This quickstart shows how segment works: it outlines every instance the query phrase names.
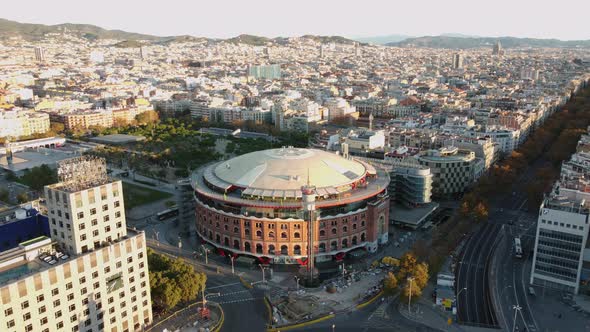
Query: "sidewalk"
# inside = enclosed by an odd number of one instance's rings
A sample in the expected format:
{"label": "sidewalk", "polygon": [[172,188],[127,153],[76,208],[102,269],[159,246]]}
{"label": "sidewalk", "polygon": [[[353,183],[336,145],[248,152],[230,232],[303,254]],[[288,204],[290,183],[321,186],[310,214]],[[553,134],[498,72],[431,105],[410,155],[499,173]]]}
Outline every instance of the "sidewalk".
{"label": "sidewalk", "polygon": [[453,320],[451,324],[448,323],[449,318],[453,318],[452,312],[444,312],[433,303],[423,298],[421,298],[411,306],[409,314],[407,303],[402,303],[400,302],[395,306],[397,311],[405,318],[424,325],[439,331],[458,332],[483,332],[498,331],[500,330],[459,325]]}
{"label": "sidewalk", "polygon": [[440,331],[466,331],[454,322],[450,325],[447,323],[450,316],[446,316],[441,310],[435,307],[433,303],[429,303],[422,299],[420,299],[410,307],[410,311],[409,313],[407,303],[405,304],[401,302],[397,303],[396,308],[399,313],[405,318],[427,326]]}

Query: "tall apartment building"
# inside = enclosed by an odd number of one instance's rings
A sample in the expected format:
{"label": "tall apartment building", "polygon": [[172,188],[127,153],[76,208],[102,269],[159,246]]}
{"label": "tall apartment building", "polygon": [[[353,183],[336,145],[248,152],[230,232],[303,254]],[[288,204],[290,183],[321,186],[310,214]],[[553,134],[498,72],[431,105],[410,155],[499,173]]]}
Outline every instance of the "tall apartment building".
{"label": "tall apartment building", "polygon": [[590,193],[558,190],[545,199],[540,208],[537,226],[533,264],[530,280],[531,284],[573,293],[578,293],[584,260],[584,254],[590,250],[586,248],[588,238],[590,206],[589,202]]}
{"label": "tall apartment building", "polygon": [[29,136],[38,133],[44,133],[50,130],[50,118],[48,114],[40,112],[35,112],[16,110],[9,111],[0,111],[0,137],[13,136],[11,137]]}
{"label": "tall apartment building", "polygon": [[73,331],[107,331],[111,332],[141,331],[152,322],[151,299],[148,274],[145,233],[126,229],[122,186],[120,181],[112,181],[107,177],[105,160],[84,156],[61,162],[58,167],[59,183],[45,187],[50,237],[42,236],[21,243],[15,248],[0,252],[0,330],[9,332],[24,331]]}
{"label": "tall apartment building", "polygon": [[452,59],[452,68],[455,69],[461,69],[463,66],[463,58],[461,54],[459,53],[454,53]]}
{"label": "tall apartment building", "polygon": [[45,56],[44,49],[40,47],[35,47],[34,51],[35,53],[35,60],[38,62],[44,62],[45,60]]}
{"label": "tall apartment building", "polygon": [[393,161],[390,176],[391,180],[389,189],[392,199],[408,207],[417,207],[431,202],[433,177],[430,168],[421,165],[412,158],[407,158],[402,161]]}
{"label": "tall apartment building", "polygon": [[272,65],[254,65],[248,67],[248,76],[251,76],[255,78],[259,78],[272,80],[281,78],[281,68],[279,64],[274,64]]}
{"label": "tall apartment building", "polygon": [[82,111],[74,113],[66,114],[63,117],[64,126],[67,130],[82,129],[87,129],[93,126],[98,126],[107,128],[112,127],[114,122],[113,115],[113,111],[103,110],[98,110],[96,111]]}
{"label": "tall apartment building", "polygon": [[419,164],[429,167],[433,175],[433,187],[432,191],[434,196],[439,197],[447,196],[462,193],[476,179],[483,173],[484,167],[484,162],[481,158],[476,158],[474,151],[460,149],[454,146],[449,146],[434,150],[429,150],[417,157]]}
{"label": "tall apartment building", "polygon": [[578,293],[580,283],[585,276],[587,282],[590,266],[590,249],[588,245],[590,205],[590,182],[588,178],[590,171],[590,156],[587,151],[588,141],[588,135],[583,135],[578,142],[577,151],[568,161],[563,162],[560,174],[560,179],[555,185],[552,191],[545,199],[540,208],[538,219],[532,270],[530,283],[572,293]]}

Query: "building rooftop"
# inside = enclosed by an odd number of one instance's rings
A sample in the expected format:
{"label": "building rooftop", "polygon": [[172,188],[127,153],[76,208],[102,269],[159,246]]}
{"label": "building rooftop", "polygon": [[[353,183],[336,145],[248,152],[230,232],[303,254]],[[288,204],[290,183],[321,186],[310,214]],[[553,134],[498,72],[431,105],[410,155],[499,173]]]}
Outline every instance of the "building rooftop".
{"label": "building rooftop", "polygon": [[319,188],[333,187],[335,188],[346,185],[359,180],[369,172],[376,172],[369,165],[331,153],[319,150],[294,148],[293,147],[267,150],[250,153],[219,163],[208,177],[215,177],[228,184],[243,188],[252,188],[272,190],[298,190],[308,182]]}

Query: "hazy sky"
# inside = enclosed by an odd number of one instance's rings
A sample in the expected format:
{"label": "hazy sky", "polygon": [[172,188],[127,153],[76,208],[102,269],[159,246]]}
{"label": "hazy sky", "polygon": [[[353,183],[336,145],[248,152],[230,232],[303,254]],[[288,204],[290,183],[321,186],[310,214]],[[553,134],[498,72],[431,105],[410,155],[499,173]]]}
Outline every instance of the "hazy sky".
{"label": "hazy sky", "polygon": [[538,0],[363,0],[167,0],[5,0],[1,6],[0,17],[21,22],[51,24],[66,23],[88,23],[111,29],[116,29],[164,36],[186,34],[209,37],[231,37],[243,33],[267,36],[297,36],[305,34],[340,35],[349,37],[400,34],[419,36],[446,33],[458,33],[483,36],[507,36],[570,39],[590,39],[590,29],[588,25],[590,9],[590,0],[568,0],[560,1]]}

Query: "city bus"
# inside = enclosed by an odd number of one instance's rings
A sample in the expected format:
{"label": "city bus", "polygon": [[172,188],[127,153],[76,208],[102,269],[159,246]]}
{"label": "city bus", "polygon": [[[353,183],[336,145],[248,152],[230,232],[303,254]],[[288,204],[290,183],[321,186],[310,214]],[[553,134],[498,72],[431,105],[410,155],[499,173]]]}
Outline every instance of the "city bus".
{"label": "city bus", "polygon": [[157,219],[161,221],[162,220],[168,219],[179,215],[179,211],[178,208],[171,208],[173,209],[168,209],[161,212],[157,213]]}
{"label": "city bus", "polygon": [[515,257],[518,258],[522,258],[522,250],[521,241],[519,237],[516,237],[514,240],[514,247]]}

